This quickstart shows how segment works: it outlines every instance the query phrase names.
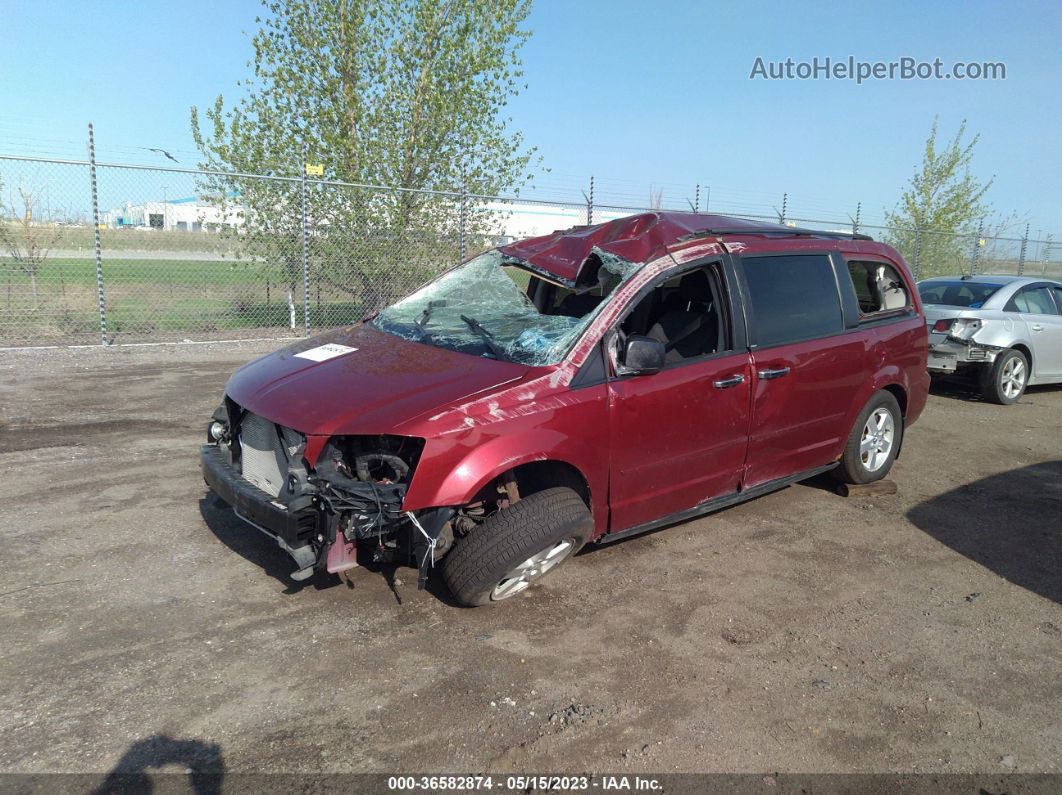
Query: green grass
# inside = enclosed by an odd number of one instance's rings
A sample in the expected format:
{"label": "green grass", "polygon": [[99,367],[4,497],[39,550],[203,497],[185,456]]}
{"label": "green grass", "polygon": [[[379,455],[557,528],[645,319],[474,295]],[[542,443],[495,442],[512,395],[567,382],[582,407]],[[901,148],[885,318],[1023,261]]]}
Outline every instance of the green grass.
{"label": "green grass", "polygon": [[[213,335],[219,332],[246,329],[288,329],[290,322],[286,281],[281,278],[282,269],[268,264],[242,261],[111,259],[104,262],[108,334],[117,339],[141,340],[186,335]],[[98,333],[99,315],[95,262],[91,259],[56,258],[47,260],[38,275],[36,303],[28,275],[13,268],[11,261],[0,259],[0,344],[47,344],[62,338],[77,342]],[[352,322],[365,314],[354,297],[342,291],[318,291],[315,286],[311,293],[310,322],[316,328]],[[302,284],[295,289],[296,325],[301,329],[303,323]]]}
{"label": "green grass", "polygon": [[[246,285],[258,280],[263,281],[268,277],[276,282],[280,270],[268,264],[233,260],[212,261],[144,258],[140,259],[109,259],[104,261],[104,276],[107,284],[122,285],[136,284],[158,286],[171,285],[194,286],[233,286]],[[96,285],[96,262],[90,258],[48,258],[38,275],[39,284]],[[12,265],[10,260],[0,258],[0,278],[5,284]],[[16,283],[29,284],[29,277],[17,270],[11,276]]]}

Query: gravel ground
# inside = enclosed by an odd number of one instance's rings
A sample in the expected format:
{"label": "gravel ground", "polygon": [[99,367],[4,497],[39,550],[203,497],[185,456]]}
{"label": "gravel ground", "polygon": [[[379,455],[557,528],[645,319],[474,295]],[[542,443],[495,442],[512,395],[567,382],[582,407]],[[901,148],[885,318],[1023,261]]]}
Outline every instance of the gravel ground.
{"label": "gravel ground", "polygon": [[198,469],[199,437],[231,370],[277,343],[228,344],[0,353],[0,530],[4,542],[0,559],[0,772],[106,771],[172,763],[231,771],[410,772],[744,771],[1060,773],[1062,749],[1062,388],[1037,388],[1012,408],[985,405],[958,385],[937,388],[894,470],[897,496],[842,499],[819,478],[720,513],[579,555],[531,592],[491,610],[455,608],[440,584],[418,593],[414,570],[355,571],[352,588],[326,576],[295,586],[287,558],[206,493]]}

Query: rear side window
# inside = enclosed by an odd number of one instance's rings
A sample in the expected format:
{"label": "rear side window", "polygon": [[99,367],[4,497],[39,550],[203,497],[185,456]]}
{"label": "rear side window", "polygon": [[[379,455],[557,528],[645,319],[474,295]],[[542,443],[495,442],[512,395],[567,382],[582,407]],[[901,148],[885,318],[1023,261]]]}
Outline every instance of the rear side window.
{"label": "rear side window", "polygon": [[1057,314],[1051,293],[1052,288],[1045,286],[1031,288],[1022,289],[1008,304],[1006,310],[1032,314]]}
{"label": "rear side window", "polygon": [[906,286],[902,278],[891,265],[877,261],[848,261],[847,271],[854,287],[861,314],[865,315],[905,309],[911,304]]}
{"label": "rear side window", "polygon": [[748,287],[755,329],[755,341],[758,346],[765,347],[830,335],[843,331],[841,307],[834,272],[828,256],[823,255],[784,255],[786,256],[743,257],[742,262]]}

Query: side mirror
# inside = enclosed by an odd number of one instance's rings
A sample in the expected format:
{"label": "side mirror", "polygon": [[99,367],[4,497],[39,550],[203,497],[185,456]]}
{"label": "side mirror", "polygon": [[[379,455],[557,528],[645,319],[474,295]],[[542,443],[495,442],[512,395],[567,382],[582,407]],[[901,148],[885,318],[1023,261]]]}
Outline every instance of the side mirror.
{"label": "side mirror", "polygon": [[624,352],[623,365],[623,372],[627,374],[642,375],[651,375],[663,369],[665,362],[665,346],[663,342],[646,336],[633,335],[627,338]]}

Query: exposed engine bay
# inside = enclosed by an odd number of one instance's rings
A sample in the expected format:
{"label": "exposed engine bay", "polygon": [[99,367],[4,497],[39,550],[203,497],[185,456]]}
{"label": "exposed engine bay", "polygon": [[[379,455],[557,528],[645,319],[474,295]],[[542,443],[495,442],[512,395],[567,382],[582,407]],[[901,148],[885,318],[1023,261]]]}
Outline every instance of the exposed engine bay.
{"label": "exposed engine bay", "polygon": [[304,457],[306,439],[302,434],[247,411],[227,398],[214,414],[207,433],[208,445],[216,448],[204,456],[204,476],[211,488],[234,507],[236,515],[272,538],[294,558],[298,567],[291,575],[294,580],[305,580],[319,570],[340,574],[366,560],[382,564],[412,564],[419,569],[419,586],[423,588],[431,568],[451,548],[455,535],[463,536],[497,510],[520,498],[515,481],[510,477],[484,499],[459,508],[435,508],[415,513],[403,510],[403,501],[424,446],[424,439],[399,436],[337,436],[328,441],[311,470]]}

